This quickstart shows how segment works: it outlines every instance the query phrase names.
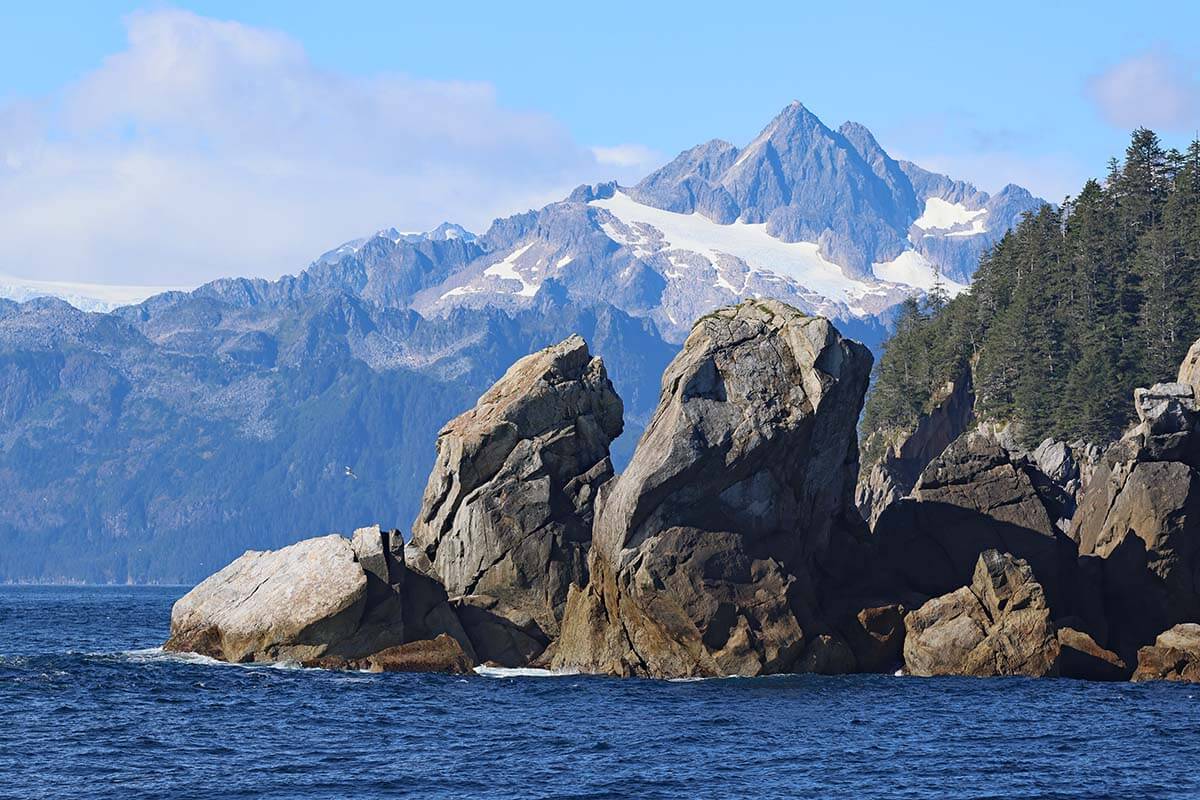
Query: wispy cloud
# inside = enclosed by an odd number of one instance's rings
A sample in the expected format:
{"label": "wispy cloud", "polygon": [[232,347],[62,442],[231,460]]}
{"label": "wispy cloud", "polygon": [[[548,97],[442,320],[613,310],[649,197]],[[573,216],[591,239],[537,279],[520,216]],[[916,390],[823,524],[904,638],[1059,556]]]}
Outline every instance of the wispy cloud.
{"label": "wispy cloud", "polygon": [[427,228],[449,218],[480,229],[494,217],[542,204],[583,181],[626,176],[618,151],[634,155],[637,146],[589,150],[551,116],[505,108],[489,84],[424,80],[405,75],[351,76],[316,67],[296,41],[272,31],[168,9],[127,18],[128,47],[55,96],[0,106],[0,271],[29,277],[118,282],[191,283],[225,274],[273,275],[302,268],[312,256],[341,241],[393,224],[404,229]]}
{"label": "wispy cloud", "polygon": [[1200,124],[1200,74],[1197,69],[1197,62],[1162,49],[1155,49],[1123,60],[1090,79],[1086,88],[1087,94],[1105,120],[1121,129],[1142,126],[1154,129],[1191,132]]}
{"label": "wispy cloud", "polygon": [[661,165],[665,161],[664,154],[654,149],[638,144],[624,144],[612,146],[595,146],[590,149],[598,163],[624,169],[639,169],[647,172]]}

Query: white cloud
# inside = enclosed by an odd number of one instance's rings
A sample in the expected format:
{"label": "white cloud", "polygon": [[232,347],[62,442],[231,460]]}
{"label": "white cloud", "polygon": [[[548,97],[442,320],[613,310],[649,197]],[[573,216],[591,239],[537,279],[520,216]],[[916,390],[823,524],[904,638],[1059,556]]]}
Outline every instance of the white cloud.
{"label": "white cloud", "polygon": [[1192,132],[1200,121],[1200,80],[1195,62],[1181,58],[1162,50],[1152,50],[1120,62],[1089,80],[1086,93],[1107,122],[1124,129],[1140,126],[1163,130]]}
{"label": "white cloud", "polygon": [[506,109],[487,83],[433,81],[392,74],[360,79],[316,67],[296,41],[276,32],[170,10],[135,14],[127,19],[128,47],[55,96],[0,106],[0,272],[35,278],[125,283],[188,284],[227,274],[272,276],[297,270],[327,248],[378,228],[425,229],[447,218],[481,230],[495,216],[516,212],[562,196],[578,183],[612,177],[628,164],[602,157],[574,141],[566,129],[547,115]]}
{"label": "white cloud", "polygon": [[622,169],[637,169],[648,172],[663,164],[665,160],[663,154],[658,151],[640,144],[623,144],[612,146],[593,146],[591,151],[598,163]]}

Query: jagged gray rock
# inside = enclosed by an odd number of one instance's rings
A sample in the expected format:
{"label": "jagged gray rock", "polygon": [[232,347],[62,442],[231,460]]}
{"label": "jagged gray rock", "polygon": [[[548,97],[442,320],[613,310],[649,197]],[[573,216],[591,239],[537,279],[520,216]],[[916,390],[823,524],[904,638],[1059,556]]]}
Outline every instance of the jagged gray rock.
{"label": "jagged gray rock", "polygon": [[969,582],[981,553],[992,548],[1029,561],[1056,605],[1061,593],[1060,561],[1065,550],[1074,550],[1057,526],[1065,498],[1026,458],[1010,452],[987,430],[976,430],[958,438],[926,468],[909,498],[901,499],[885,509],[874,527],[879,571],[871,578],[915,608],[920,598],[942,595]]}
{"label": "jagged gray rock", "polygon": [[1109,645],[1131,664],[1138,647],[1149,644],[1157,633],[1177,623],[1200,619],[1200,458],[1196,406],[1191,385],[1180,382],[1134,391],[1139,423],[1108,449],[1082,497],[1070,533],[1085,560],[1099,561],[1105,604],[1111,629]]}
{"label": "jagged gray rock", "polygon": [[983,676],[1020,675],[1040,677],[1058,674],[1060,646],[1043,590],[1026,562],[995,550],[989,550],[980,555],[970,585],[934,599],[907,615],[904,648],[905,669],[909,674],[922,676],[951,675]]}
{"label": "jagged gray rock", "polygon": [[608,445],[622,432],[622,403],[614,391],[600,359],[592,357],[582,337],[575,336],[517,361],[472,409],[449,422],[438,436],[437,457],[407,551],[411,565],[441,582],[454,600],[479,657],[515,666],[537,656],[557,635],[570,584],[586,582],[586,556],[591,537],[593,503],[598,488],[613,475]]}
{"label": "jagged gray rock", "polygon": [[792,671],[809,644],[814,666],[845,665],[845,653],[819,618],[818,563],[863,526],[851,499],[858,462],[855,427],[872,360],[865,347],[841,337],[828,320],[806,316],[777,301],[759,300],[716,311],[696,323],[681,352],[664,373],[660,403],[627,469],[601,491],[590,560],[590,583],[572,589],[553,666],[593,672],[663,676],[752,674]]}
{"label": "jagged gray rock", "polygon": [[877,431],[871,433],[864,444],[864,451],[870,451],[875,439],[893,439],[885,448],[882,456],[860,475],[856,490],[856,505],[872,528],[887,506],[910,493],[924,469],[962,434],[967,431],[974,419],[974,395],[971,371],[967,370],[965,374],[945,384],[934,398],[931,410],[921,416],[912,430],[896,438],[895,432]]}

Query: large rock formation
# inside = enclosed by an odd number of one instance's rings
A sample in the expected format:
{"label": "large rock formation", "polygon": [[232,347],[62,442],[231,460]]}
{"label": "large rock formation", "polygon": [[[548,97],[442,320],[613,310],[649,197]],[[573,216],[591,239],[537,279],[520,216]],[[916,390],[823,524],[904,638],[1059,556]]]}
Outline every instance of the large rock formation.
{"label": "large rock formation", "polygon": [[846,645],[823,623],[819,606],[822,564],[837,557],[837,545],[864,526],[852,502],[857,467],[856,424],[872,360],[867,348],[841,337],[828,320],[807,316],[779,302],[761,299],[716,311],[697,322],[679,354],[664,373],[660,402],[626,471],[600,491],[587,586],[572,588],[553,666],[593,672],[661,676],[748,675],[792,671],[803,661],[813,669],[846,668]]}
{"label": "large rock formation", "polygon": [[1110,447],[1082,497],[1070,532],[1084,561],[1095,563],[1103,590],[1104,606],[1110,629],[1109,646],[1131,663],[1138,647],[1149,644],[1158,633],[1178,623],[1200,620],[1200,475],[1200,436],[1195,432],[1198,418],[1191,384],[1172,383],[1135,391],[1135,404],[1140,422],[1120,441]]}
{"label": "large rock formation", "polygon": [[898,437],[887,431],[872,431],[864,444],[864,451],[869,451],[876,440],[891,436],[894,440],[885,445],[883,455],[860,475],[856,489],[855,502],[864,517],[872,527],[888,506],[911,492],[924,469],[962,434],[967,431],[974,419],[974,396],[971,371],[967,370],[962,376],[942,387],[932,400],[932,408],[920,417],[913,429]]}
{"label": "large rock formation", "polygon": [[1132,679],[1138,681],[1159,680],[1200,682],[1200,623],[1179,624],[1158,635],[1153,645],[1139,649],[1137,668]]}
{"label": "large rock formation", "polygon": [[608,445],[622,431],[622,403],[614,391],[600,359],[591,356],[583,339],[576,336],[520,360],[468,411],[448,423],[438,436],[436,465],[431,473],[408,551],[411,565],[442,583],[456,605],[479,657],[513,666],[529,662],[557,636],[570,585],[587,583],[586,558],[591,536],[593,505],[598,488],[613,475]]}
{"label": "large rock formation", "polygon": [[908,673],[921,676],[952,675],[983,676],[1016,675],[1039,677],[1057,674],[1060,647],[1043,590],[1026,561],[989,549],[978,558],[971,584],[929,601],[905,617],[907,633],[903,647],[905,668]]}

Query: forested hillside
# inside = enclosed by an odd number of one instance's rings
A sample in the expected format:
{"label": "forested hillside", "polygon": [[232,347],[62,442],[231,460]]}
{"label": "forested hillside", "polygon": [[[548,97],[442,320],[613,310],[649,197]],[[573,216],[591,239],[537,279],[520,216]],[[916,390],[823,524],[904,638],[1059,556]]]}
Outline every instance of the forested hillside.
{"label": "forested hillside", "polygon": [[940,386],[973,366],[978,417],[1019,422],[1025,443],[1032,444],[1047,436],[1101,442],[1114,438],[1132,417],[1131,391],[1136,387],[1173,379],[1177,366],[1200,331],[1200,140],[1182,152],[1166,149],[1152,130],[1136,130],[1122,160],[1111,160],[1105,181],[1091,180],[1059,209],[1047,205],[1027,216],[983,258],[970,291],[950,301],[936,291],[926,303],[907,302],[901,311],[894,336],[885,344],[863,419],[864,431],[900,430],[912,426]]}

